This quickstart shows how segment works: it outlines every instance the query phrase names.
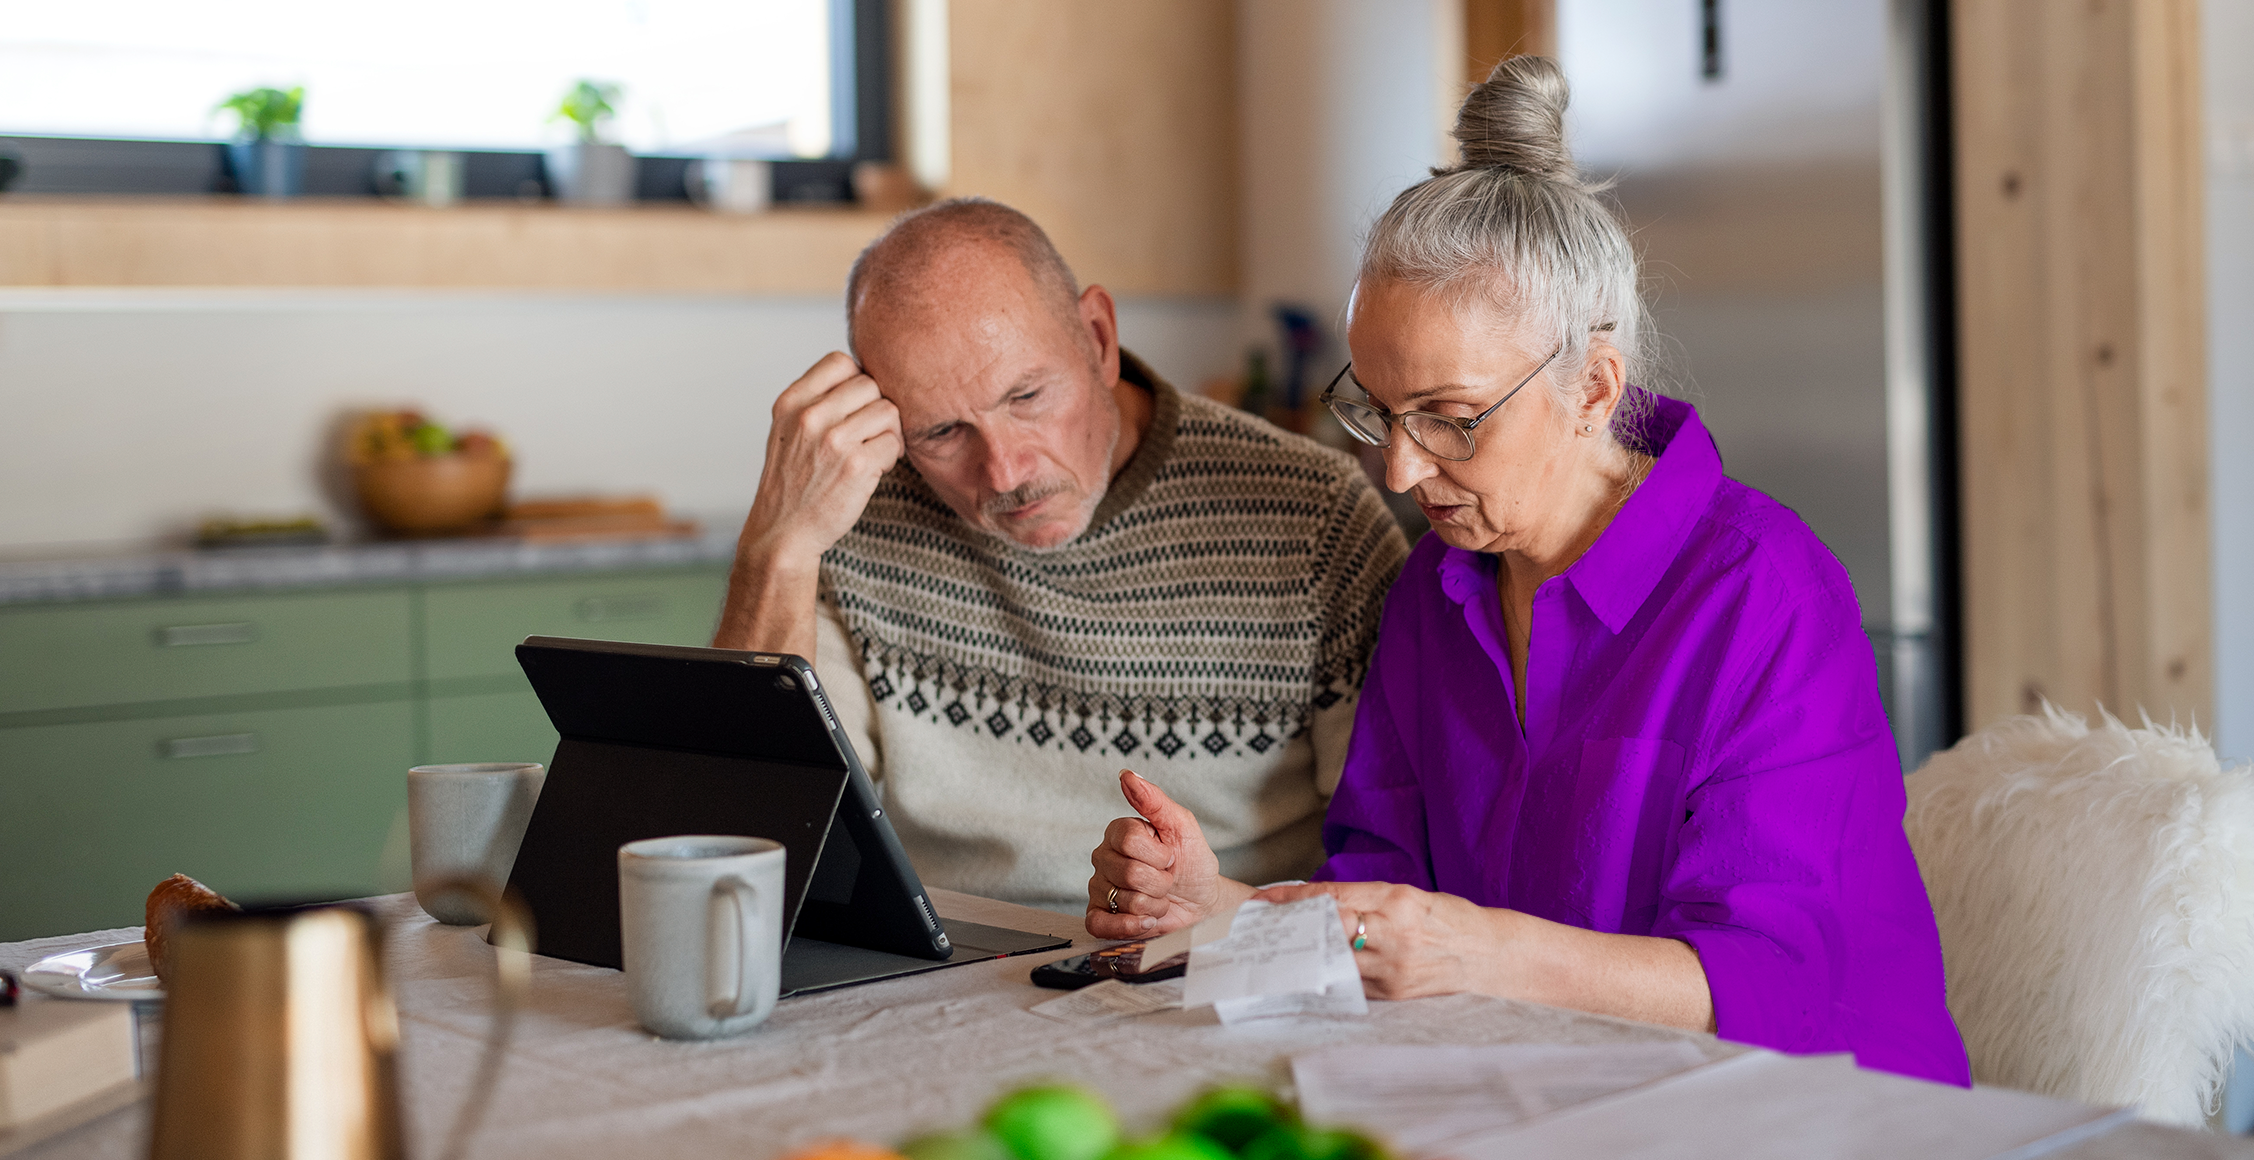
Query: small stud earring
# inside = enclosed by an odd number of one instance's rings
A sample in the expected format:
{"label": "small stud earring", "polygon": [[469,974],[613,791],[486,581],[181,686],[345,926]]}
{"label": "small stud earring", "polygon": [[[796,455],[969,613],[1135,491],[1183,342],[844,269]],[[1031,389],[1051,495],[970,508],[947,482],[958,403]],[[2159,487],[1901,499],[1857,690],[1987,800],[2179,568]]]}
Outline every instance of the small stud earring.
{"label": "small stud earring", "polygon": [[1584,424],[1583,430],[1585,434],[1593,433],[1593,425]]}

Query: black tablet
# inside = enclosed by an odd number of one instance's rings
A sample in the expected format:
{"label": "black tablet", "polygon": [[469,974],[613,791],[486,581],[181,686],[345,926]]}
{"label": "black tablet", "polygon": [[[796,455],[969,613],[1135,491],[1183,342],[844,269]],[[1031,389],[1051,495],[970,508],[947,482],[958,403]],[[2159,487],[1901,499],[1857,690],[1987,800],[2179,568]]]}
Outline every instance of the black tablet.
{"label": "black tablet", "polygon": [[539,953],[611,967],[620,965],[616,849],[627,841],[686,833],[723,833],[772,838],[786,849],[784,992],[790,994],[885,978],[962,962],[1070,945],[1068,940],[940,919],[883,812],[882,803],[808,662],[789,655],[530,636],[515,653],[561,738],[510,879],[532,909]]}

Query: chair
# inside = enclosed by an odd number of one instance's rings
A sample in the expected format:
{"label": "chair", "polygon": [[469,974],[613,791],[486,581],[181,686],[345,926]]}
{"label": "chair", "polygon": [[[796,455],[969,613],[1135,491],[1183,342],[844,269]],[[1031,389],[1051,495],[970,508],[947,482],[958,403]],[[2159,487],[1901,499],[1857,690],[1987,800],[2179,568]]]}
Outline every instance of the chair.
{"label": "chair", "polygon": [[1906,827],[1936,913],[1948,976],[1948,1001],[1969,1050],[1974,1081],[2105,1105],[2137,1105],[2143,1118],[2186,1126],[2205,1125],[2217,1107],[2236,1043],[2254,1041],[2254,767],[2223,768],[2198,730],[2152,725],[2132,730],[2107,713],[2096,726],[2047,704],[2041,713],[2001,721],[1962,740],[1908,777]]}

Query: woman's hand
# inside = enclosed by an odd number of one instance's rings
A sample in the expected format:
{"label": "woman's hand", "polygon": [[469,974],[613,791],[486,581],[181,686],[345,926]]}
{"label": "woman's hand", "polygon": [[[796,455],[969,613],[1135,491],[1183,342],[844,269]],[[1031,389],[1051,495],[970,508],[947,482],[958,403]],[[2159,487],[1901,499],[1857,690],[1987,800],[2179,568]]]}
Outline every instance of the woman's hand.
{"label": "woman's hand", "polygon": [[1365,943],[1354,955],[1369,998],[1396,999],[1467,992],[1497,993],[1497,965],[1511,954],[1494,916],[1510,912],[1488,910],[1458,896],[1385,882],[1322,882],[1269,888],[1252,896],[1260,901],[1282,904],[1326,893],[1335,896],[1349,944],[1361,929]]}
{"label": "woman's hand", "polygon": [[1323,882],[1261,890],[1252,897],[1279,905],[1326,893],[1336,897],[1344,930],[1350,945],[1360,932],[1364,945],[1354,953],[1369,998],[1394,999],[1472,992],[1711,1032],[1715,1026],[1711,992],[1697,952],[1686,942],[1671,938],[1596,932],[1552,922],[1510,909],[1481,907],[1461,897],[1383,882]]}
{"label": "woman's hand", "polygon": [[1240,901],[1251,893],[1249,888],[1219,876],[1218,862],[1193,815],[1153,784],[1129,770],[1120,771],[1121,790],[1140,817],[1115,819],[1107,828],[1104,841],[1090,856],[1095,872],[1090,881],[1086,928],[1092,936],[1110,939],[1142,938],[1163,934],[1199,922],[1225,901]]}

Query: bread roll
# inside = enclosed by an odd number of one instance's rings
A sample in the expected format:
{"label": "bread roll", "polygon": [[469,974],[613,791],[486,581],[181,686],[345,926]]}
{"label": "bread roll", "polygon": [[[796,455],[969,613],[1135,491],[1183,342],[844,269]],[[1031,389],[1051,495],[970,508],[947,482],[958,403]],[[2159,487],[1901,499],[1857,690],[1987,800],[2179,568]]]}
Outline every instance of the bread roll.
{"label": "bread roll", "polygon": [[151,962],[160,983],[168,983],[166,935],[170,927],[190,912],[240,909],[237,905],[193,879],[177,873],[160,883],[149,895],[146,904],[144,939]]}

